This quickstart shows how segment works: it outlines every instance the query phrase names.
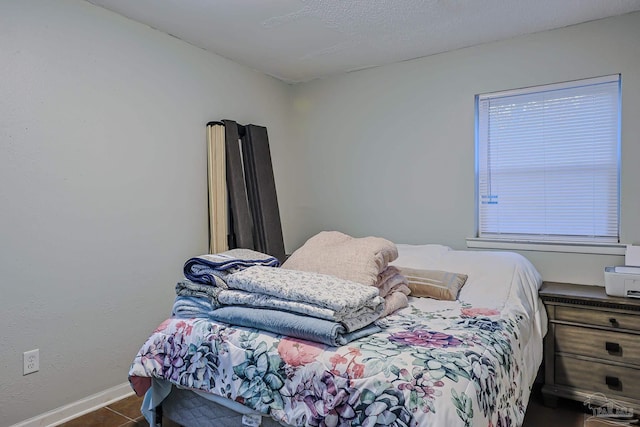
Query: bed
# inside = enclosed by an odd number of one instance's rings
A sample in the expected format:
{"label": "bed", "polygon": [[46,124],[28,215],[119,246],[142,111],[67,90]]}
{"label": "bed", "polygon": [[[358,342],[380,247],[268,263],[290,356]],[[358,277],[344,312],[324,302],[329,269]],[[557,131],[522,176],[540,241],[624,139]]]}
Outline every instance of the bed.
{"label": "bed", "polygon": [[517,253],[485,251],[460,251],[439,245],[413,245],[397,244],[399,256],[391,265],[460,273],[468,276],[455,301],[409,297],[409,306],[378,321],[381,331],[355,340],[343,346],[335,347],[201,318],[187,319],[168,318],[153,332],[135,357],[129,372],[130,382],[137,394],[144,395],[143,412],[152,426],[161,408],[165,416],[185,426],[259,425],[308,426],[518,426],[522,424],[532,386],[542,359],[542,342],[547,323],[545,310],[538,296],[541,279],[533,264]]}

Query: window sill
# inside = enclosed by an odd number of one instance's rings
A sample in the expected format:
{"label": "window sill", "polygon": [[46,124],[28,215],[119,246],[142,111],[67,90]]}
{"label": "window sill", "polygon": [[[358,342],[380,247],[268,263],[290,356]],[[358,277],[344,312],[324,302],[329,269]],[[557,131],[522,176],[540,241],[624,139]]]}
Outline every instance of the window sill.
{"label": "window sill", "polygon": [[595,243],[569,242],[551,242],[519,241],[503,240],[480,238],[466,238],[467,248],[492,249],[555,252],[606,255],[625,255],[626,245],[618,243],[605,243],[599,244]]}

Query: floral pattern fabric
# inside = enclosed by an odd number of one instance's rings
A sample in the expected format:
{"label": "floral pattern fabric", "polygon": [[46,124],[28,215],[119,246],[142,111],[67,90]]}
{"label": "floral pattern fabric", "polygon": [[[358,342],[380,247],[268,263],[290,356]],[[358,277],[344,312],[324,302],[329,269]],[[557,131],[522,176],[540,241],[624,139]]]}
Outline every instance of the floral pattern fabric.
{"label": "floral pattern fabric", "polygon": [[377,288],[323,274],[318,273],[259,266],[254,266],[228,276],[227,283],[230,289],[240,290],[252,293],[272,296],[291,301],[302,302],[333,310],[336,321],[344,317],[353,317],[361,315],[366,312],[381,313],[384,307],[384,301],[380,296]]}
{"label": "floral pattern fabric", "polygon": [[169,319],[162,323],[141,348],[130,369],[130,377],[150,377],[168,380],[174,384],[215,394],[235,401],[290,426],[416,426],[439,425],[468,427],[473,426],[516,426],[522,424],[530,386],[523,372],[523,337],[528,337],[531,325],[526,314],[516,309],[500,311],[461,303],[410,298],[410,307],[377,322],[383,331],[354,341],[345,346],[335,347],[201,319]]}

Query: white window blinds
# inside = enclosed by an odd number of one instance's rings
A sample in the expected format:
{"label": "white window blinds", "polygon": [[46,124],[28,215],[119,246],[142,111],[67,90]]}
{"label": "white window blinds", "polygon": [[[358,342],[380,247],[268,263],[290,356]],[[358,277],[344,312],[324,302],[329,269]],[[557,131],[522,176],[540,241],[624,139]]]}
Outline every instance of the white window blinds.
{"label": "white window blinds", "polygon": [[573,242],[619,242],[620,75],[604,77],[476,96],[476,129],[478,237],[513,240]]}

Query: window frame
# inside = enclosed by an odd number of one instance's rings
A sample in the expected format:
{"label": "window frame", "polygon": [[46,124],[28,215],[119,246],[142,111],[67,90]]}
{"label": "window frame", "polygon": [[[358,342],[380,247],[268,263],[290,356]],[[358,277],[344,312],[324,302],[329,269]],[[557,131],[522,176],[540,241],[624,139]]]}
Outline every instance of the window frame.
{"label": "window frame", "polygon": [[[474,103],[475,109],[475,138],[474,211],[475,217],[474,238],[467,238],[467,247],[533,250],[568,252],[616,254],[624,254],[624,245],[620,244],[621,182],[621,158],[622,74],[613,74],[605,76],[548,84],[491,92],[475,95]],[[494,235],[481,237],[480,175],[481,113],[481,102],[488,99],[547,92],[561,89],[578,88],[582,86],[590,86],[602,83],[617,83],[617,133],[616,138],[617,184],[617,206],[615,206],[617,217],[617,241],[593,240],[578,238],[572,241],[570,236],[559,236],[553,239],[540,233],[541,238],[526,238],[524,233],[502,237]]]}

